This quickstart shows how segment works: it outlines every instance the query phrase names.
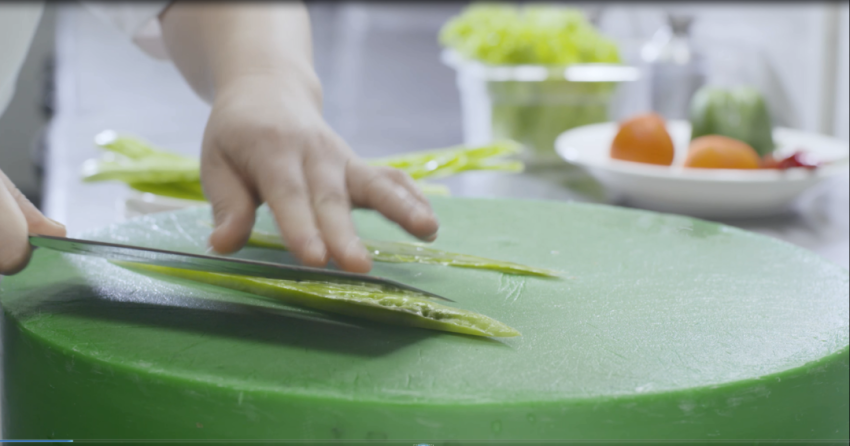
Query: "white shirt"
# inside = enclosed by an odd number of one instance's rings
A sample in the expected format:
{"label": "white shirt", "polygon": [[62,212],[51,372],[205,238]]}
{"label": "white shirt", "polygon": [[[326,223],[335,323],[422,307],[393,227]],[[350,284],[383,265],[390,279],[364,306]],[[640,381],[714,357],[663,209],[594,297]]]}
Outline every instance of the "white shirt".
{"label": "white shirt", "polygon": [[[14,93],[19,71],[24,61],[43,11],[44,2],[16,2],[12,3],[0,2],[0,116],[4,112]],[[172,1],[133,2],[112,1],[108,2],[81,2],[92,13],[110,23],[135,43],[140,48],[153,57],[163,59],[169,58],[162,42],[157,17]]]}

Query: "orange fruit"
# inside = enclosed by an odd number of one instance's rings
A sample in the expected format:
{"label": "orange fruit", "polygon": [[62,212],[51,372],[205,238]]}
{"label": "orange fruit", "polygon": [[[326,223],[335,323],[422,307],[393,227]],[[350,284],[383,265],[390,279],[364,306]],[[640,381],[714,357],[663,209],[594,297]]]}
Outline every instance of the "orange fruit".
{"label": "orange fruit", "polygon": [[620,127],[612,143],[610,155],[614,159],[661,165],[671,165],[674,158],[674,146],[671,138],[666,129],[664,118],[655,113],[647,113],[637,115],[621,123]]}
{"label": "orange fruit", "polygon": [[756,151],[748,144],[735,139],[719,135],[705,135],[691,141],[684,167],[699,168],[736,169],[759,169],[761,160]]}

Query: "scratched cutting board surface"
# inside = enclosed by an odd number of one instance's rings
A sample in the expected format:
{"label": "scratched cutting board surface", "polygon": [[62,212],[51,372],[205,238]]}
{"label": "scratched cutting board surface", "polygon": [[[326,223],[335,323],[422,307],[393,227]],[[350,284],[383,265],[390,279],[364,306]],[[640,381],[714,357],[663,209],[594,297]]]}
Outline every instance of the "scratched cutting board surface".
{"label": "scratched cutting board surface", "polygon": [[[755,413],[765,411],[767,394],[778,412],[809,405],[811,370],[834,370],[818,379],[832,386],[823,395],[845,397],[838,419],[846,415],[846,387],[828,380],[847,375],[848,323],[848,272],[794,246],[732,228],[689,218],[603,206],[539,201],[440,198],[432,200],[442,225],[435,247],[564,271],[564,279],[553,280],[442,266],[376,263],[373,274],[398,280],[452,298],[454,305],[483,313],[520,330],[522,337],[506,339],[481,338],[332,317],[217,287],[149,278],[99,260],[37,250],[28,270],[0,282],[0,294],[6,318],[6,407],[4,427],[10,434],[40,434],[45,423],[71,434],[167,436],[171,438],[224,435],[288,436],[292,438],[405,438],[411,431],[449,438],[546,438],[571,432],[583,438],[659,436],[659,422],[673,438],[762,435]],[[145,217],[85,234],[88,238],[203,254],[210,229],[207,207]],[[356,221],[362,238],[410,240],[401,230],[370,211],[356,211]],[[246,247],[237,257],[293,263],[288,252]],[[80,411],[114,413],[115,420],[88,432]],[[643,404],[659,418],[615,417],[613,413]],[[846,436],[847,420],[814,422],[821,428]],[[716,405],[733,412],[738,405],[751,411],[731,422]],[[565,426],[559,418],[570,411],[583,426]],[[274,230],[270,216],[262,208],[259,229]],[[81,386],[97,396],[70,404]],[[376,420],[409,410],[389,427]],[[39,396],[48,382],[65,389]],[[784,375],[800,392],[781,388]],[[718,425],[716,436],[703,423]]]}

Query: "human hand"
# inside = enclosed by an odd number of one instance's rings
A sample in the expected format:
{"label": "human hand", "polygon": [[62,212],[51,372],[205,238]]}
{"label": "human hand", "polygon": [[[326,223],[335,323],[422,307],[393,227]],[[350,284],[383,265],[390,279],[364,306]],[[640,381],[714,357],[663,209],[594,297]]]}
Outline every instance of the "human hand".
{"label": "human hand", "polygon": [[409,176],[398,169],[371,166],[359,159],[347,145],[328,125],[321,116],[319,81],[296,81],[294,76],[265,75],[241,76],[217,91],[204,136],[201,160],[201,178],[205,193],[213,208],[215,227],[209,241],[215,252],[228,253],[240,249],[248,239],[255,220],[255,210],[261,202],[268,203],[285,242],[298,259],[308,266],[321,267],[332,258],[344,271],[367,272],[371,269],[371,257],[358,239],[350,213],[352,206],[373,208],[420,239],[430,241],[436,238],[438,223],[427,200]]}
{"label": "human hand", "polygon": [[256,206],[268,202],[285,243],[304,264],[319,267],[333,259],[344,271],[367,272],[371,267],[371,257],[357,238],[350,212],[353,205],[375,209],[414,235],[426,240],[434,239],[439,225],[426,199],[407,175],[394,169],[369,166],[358,158],[321,117],[321,87],[313,67],[309,14],[303,2],[265,3],[261,4],[232,2],[208,4],[178,0],[160,14],[164,42],[174,63],[199,96],[212,103],[212,110],[204,135],[201,160],[201,182],[213,209],[215,228],[209,239],[211,247],[222,254],[236,251],[246,243],[254,223]]}
{"label": "human hand", "polygon": [[2,171],[0,171],[0,274],[9,275],[15,274],[25,267],[29,260],[31,254],[31,250],[28,239],[28,234],[34,234],[56,236],[65,236],[66,232],[65,227],[59,223],[47,218],[20,192]]}

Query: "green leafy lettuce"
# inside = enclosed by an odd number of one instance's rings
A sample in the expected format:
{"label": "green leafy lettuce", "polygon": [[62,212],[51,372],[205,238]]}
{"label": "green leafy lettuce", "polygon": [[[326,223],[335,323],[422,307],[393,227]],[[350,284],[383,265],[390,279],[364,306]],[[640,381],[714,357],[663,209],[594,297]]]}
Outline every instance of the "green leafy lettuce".
{"label": "green leafy lettuce", "polygon": [[538,155],[554,156],[554,140],[564,131],[575,127],[609,120],[608,106],[615,87],[612,82],[569,82],[563,76],[563,71],[551,68],[590,63],[619,64],[621,60],[616,42],[601,34],[578,9],[556,5],[530,4],[521,7],[508,4],[490,3],[474,3],[444,24],[439,35],[440,44],[456,52],[464,59],[494,66],[539,65],[550,69],[550,77],[544,80],[532,81],[510,80],[485,80],[491,104],[492,138],[497,139],[510,139],[518,141]]}

